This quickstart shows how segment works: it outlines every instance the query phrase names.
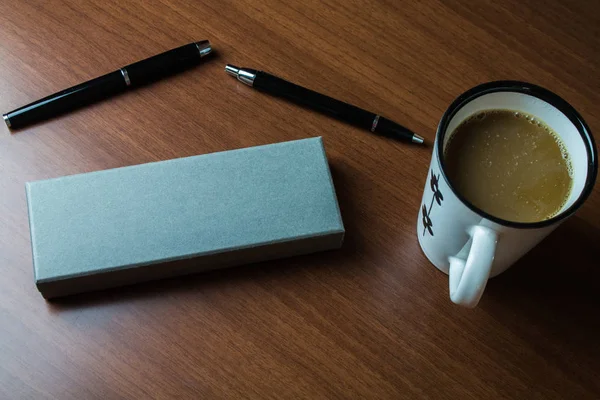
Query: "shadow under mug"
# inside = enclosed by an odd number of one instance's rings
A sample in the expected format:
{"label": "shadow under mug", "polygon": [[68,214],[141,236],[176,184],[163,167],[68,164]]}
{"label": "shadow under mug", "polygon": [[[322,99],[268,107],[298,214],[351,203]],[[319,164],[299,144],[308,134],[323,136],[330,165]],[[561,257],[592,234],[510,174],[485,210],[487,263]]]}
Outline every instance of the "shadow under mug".
{"label": "shadow under mug", "polygon": [[[430,166],[426,182],[417,225],[417,233],[420,245],[427,258],[439,269],[449,275],[450,297],[454,303],[468,307],[474,307],[478,304],[488,279],[503,272],[545,237],[582,205],[591,192],[596,179],[598,167],[596,146],[588,126],[573,107],[554,93],[535,85],[514,81],[498,81],[483,84],[469,90],[457,98],[443,115],[438,127]],[[527,113],[542,120],[560,136],[568,151],[573,169],[573,184],[569,198],[558,214],[549,219],[531,223],[513,222],[495,217],[476,207],[456,191],[447,177],[444,160],[444,150],[450,136],[459,124],[474,114],[489,109],[504,109]]]}

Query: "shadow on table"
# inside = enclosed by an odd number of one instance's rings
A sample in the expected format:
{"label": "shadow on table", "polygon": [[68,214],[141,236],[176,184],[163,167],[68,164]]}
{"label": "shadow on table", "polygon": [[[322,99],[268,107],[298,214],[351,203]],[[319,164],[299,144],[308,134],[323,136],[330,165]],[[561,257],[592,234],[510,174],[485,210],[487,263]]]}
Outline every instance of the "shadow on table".
{"label": "shadow on table", "polygon": [[557,302],[566,307],[577,307],[582,303],[597,302],[600,298],[600,231],[579,217],[572,217],[560,226],[536,247],[527,254],[507,271],[496,278],[490,280],[484,296],[489,296],[501,300],[507,304],[518,304],[524,301],[543,301],[545,306]]}
{"label": "shadow on table", "polygon": [[[349,262],[364,247],[358,233],[362,230],[355,225],[357,212],[352,200],[350,171],[344,171],[344,165],[338,163],[330,166],[346,231],[343,247],[339,250],[330,251],[258,263],[196,274],[165,279],[93,292],[79,294],[51,300],[48,304],[52,312],[59,312],[72,309],[89,307],[100,305],[123,303],[143,299],[150,299],[166,295],[179,294],[202,290],[203,287],[230,284],[237,281],[242,282],[251,280],[259,282],[263,279],[273,280],[279,277],[319,270],[326,268],[338,269],[344,265],[344,273],[352,273],[353,264]],[[191,259],[163,263],[164,268],[185,265],[191,266],[197,261]]]}
{"label": "shadow on table", "polygon": [[[600,305],[600,231],[581,218],[573,217],[564,223],[535,248],[503,274],[490,280],[479,306],[527,342],[532,347],[561,363],[568,354],[578,354],[581,358],[590,360],[594,357],[600,357],[600,347],[597,342],[600,335],[600,321],[597,316]],[[548,352],[555,342],[565,346],[554,349],[556,353]]]}

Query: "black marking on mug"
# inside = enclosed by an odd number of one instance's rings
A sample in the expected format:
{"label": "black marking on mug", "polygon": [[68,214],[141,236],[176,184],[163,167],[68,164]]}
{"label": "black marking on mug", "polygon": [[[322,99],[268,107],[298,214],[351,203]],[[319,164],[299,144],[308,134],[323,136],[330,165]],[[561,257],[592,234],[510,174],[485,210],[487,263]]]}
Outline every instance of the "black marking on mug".
{"label": "black marking on mug", "polygon": [[423,203],[422,210],[422,221],[424,226],[423,237],[428,231],[431,236],[434,236],[433,227],[433,223],[430,217],[431,211],[434,204],[434,200],[440,207],[444,198],[439,188],[439,174],[435,175],[432,169],[431,173],[430,186],[433,194],[429,208]]}

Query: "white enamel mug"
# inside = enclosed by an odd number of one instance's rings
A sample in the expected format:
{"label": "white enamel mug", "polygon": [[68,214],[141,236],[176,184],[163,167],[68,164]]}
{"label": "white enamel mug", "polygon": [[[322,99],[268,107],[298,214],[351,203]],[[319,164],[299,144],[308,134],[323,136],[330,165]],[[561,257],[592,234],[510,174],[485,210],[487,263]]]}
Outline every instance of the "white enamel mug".
{"label": "white enamel mug", "polygon": [[[582,205],[591,192],[597,176],[597,150],[589,128],[576,110],[560,97],[545,89],[528,83],[509,81],[500,81],[482,84],[466,92],[455,100],[444,114],[438,127],[418,220],[417,234],[421,248],[428,259],[439,269],[449,275],[450,297],[454,303],[468,307],[475,307],[479,301],[489,278],[502,273],[539,242]],[[520,223],[508,221],[490,215],[470,203],[454,189],[446,174],[444,164],[444,150],[450,136],[460,123],[477,112],[490,109],[503,109],[519,111],[532,115],[543,121],[559,135],[566,146],[573,168],[573,185],[569,198],[559,213],[551,219],[530,223]]]}

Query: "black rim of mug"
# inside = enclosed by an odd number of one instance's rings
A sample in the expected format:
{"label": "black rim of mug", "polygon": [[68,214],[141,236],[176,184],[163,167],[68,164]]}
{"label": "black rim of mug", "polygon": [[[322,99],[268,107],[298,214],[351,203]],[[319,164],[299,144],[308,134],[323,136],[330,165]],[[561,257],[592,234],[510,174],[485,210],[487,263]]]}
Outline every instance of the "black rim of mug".
{"label": "black rim of mug", "polygon": [[[517,81],[495,81],[479,85],[467,91],[456,98],[443,115],[437,130],[437,145],[435,150],[441,169],[441,173],[449,187],[459,200],[476,213],[485,218],[500,225],[516,228],[540,228],[549,226],[568,217],[577,211],[591,193],[597,177],[598,167],[596,146],[591,131],[579,113],[566,101],[559,96],[548,90],[533,84]],[[495,92],[513,92],[525,94],[535,97],[552,105],[568,118],[578,131],[585,145],[588,158],[587,175],[584,187],[576,201],[567,209],[553,217],[545,220],[530,223],[509,221],[491,215],[475,206],[462,196],[454,187],[446,175],[443,154],[443,144],[448,124],[461,108],[478,97]]]}

